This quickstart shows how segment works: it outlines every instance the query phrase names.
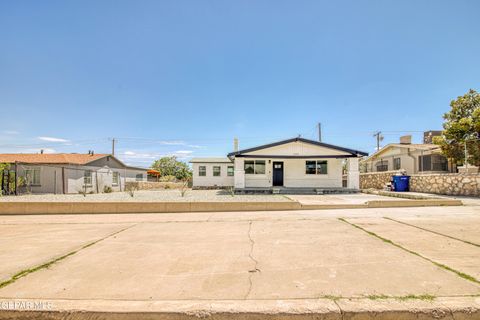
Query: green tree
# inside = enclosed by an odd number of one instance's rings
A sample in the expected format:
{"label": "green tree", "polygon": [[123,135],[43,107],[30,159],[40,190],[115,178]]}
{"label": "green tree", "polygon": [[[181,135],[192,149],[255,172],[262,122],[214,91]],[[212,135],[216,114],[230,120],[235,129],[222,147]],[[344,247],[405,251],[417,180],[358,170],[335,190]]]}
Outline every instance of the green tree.
{"label": "green tree", "polygon": [[185,162],[177,160],[177,156],[172,156],[168,157],[163,157],[157,160],[152,164],[151,168],[160,172],[160,177],[169,176],[174,176],[176,179],[184,181],[190,179],[192,175],[191,169],[189,167]]}
{"label": "green tree", "polygon": [[444,114],[443,135],[434,139],[434,143],[440,145],[444,154],[448,158],[453,159],[457,163],[464,164],[464,144],[466,141],[469,158],[467,163],[480,166],[480,141],[476,137],[480,136],[480,94],[471,88],[468,93],[450,102],[451,110]]}

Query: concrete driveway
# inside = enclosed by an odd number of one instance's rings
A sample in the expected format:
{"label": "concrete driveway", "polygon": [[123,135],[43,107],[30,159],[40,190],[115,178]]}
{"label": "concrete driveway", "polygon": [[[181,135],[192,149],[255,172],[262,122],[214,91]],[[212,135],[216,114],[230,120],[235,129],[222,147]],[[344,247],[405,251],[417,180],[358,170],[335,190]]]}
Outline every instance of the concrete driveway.
{"label": "concrete driveway", "polygon": [[362,301],[370,305],[388,300],[419,303],[460,299],[469,299],[468,307],[479,306],[480,284],[480,207],[437,207],[433,208],[414,208],[317,211],[162,214],[0,216],[0,301],[29,299],[51,301],[55,308],[78,309],[81,305],[87,308],[102,303],[102,308],[107,309],[121,301],[136,301],[135,305],[170,301],[196,303],[202,301],[272,302],[285,301],[303,302],[325,300],[326,308],[341,308],[343,304]]}

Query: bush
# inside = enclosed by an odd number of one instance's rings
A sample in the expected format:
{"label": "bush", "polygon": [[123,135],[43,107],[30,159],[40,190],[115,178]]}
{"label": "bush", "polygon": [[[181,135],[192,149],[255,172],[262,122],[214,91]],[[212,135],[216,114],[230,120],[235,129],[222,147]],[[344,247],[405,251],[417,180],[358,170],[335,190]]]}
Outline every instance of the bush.
{"label": "bush", "polygon": [[136,191],[138,190],[138,186],[135,184],[127,184],[126,187],[125,191],[133,198],[135,194],[135,190]]}
{"label": "bush", "polygon": [[109,186],[104,186],[103,193],[112,193],[113,191],[113,189]]}
{"label": "bush", "polygon": [[160,177],[159,181],[162,182],[176,182],[177,178],[176,177],[171,175],[166,175],[168,176]]}

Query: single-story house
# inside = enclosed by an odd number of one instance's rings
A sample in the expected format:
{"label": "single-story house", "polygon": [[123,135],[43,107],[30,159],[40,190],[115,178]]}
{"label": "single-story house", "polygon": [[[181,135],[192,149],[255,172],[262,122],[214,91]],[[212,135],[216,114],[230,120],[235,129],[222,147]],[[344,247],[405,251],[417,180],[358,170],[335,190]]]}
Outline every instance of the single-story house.
{"label": "single-story house", "polygon": [[411,136],[404,136],[400,138],[400,143],[392,143],[385,146],[368,157],[360,161],[360,167],[362,172],[379,172],[397,170],[405,170],[408,175],[426,173],[443,173],[456,170],[448,161],[446,157],[442,155],[441,148],[437,145],[430,143],[415,144],[411,143]]}
{"label": "single-story house", "polygon": [[[87,154],[66,153],[44,154],[0,154],[0,163],[10,164],[8,172],[4,172],[4,176],[17,177],[18,191],[22,193],[50,193],[61,194],[85,192],[90,193],[102,193],[106,187],[110,187],[114,191],[124,191],[126,181],[147,181],[147,169],[128,166],[110,154],[95,154],[91,152]],[[2,185],[4,192],[8,190],[5,181]]]}
{"label": "single-story house", "polygon": [[193,170],[193,188],[216,187],[232,187],[236,189],[285,187],[286,188],[341,188],[344,165],[346,161],[348,170],[347,179],[347,187],[353,189],[359,189],[359,158],[368,154],[360,151],[298,137],[229,153],[227,157],[217,158],[195,158],[191,159]]}

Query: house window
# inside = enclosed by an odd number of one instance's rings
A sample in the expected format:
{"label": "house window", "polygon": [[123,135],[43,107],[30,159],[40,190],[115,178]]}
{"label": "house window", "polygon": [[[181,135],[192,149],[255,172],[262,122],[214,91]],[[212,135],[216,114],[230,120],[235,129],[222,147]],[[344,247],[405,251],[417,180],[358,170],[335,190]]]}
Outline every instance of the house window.
{"label": "house window", "polygon": [[119,178],[120,174],[117,172],[113,172],[112,179],[112,185],[118,185],[119,183]]}
{"label": "house window", "polygon": [[306,174],[316,174],[316,161],[306,161]]}
{"label": "house window", "polygon": [[25,169],[25,174],[26,184],[29,185],[40,185],[40,167],[31,167]]}
{"label": "house window", "polygon": [[84,185],[92,185],[92,172],[91,170],[88,170],[84,171]]}
{"label": "house window", "polygon": [[143,174],[136,174],[136,181],[143,181]]}
{"label": "house window", "polygon": [[206,166],[199,166],[199,176],[206,176]]}
{"label": "house window", "polygon": [[234,166],[228,166],[227,169],[227,176],[234,176]]}
{"label": "house window", "polygon": [[396,170],[400,170],[401,168],[401,158],[394,158],[393,161],[393,169]]}
{"label": "house window", "polygon": [[317,161],[317,174],[326,174],[328,173],[327,166],[327,161],[323,160],[325,161]]}
{"label": "house window", "polygon": [[265,160],[256,160],[255,163],[255,174],[265,174]]}
{"label": "house window", "polygon": [[311,161],[306,161],[306,167],[305,171],[307,175],[314,174],[328,174],[328,162],[325,160],[313,160]]}
{"label": "house window", "polygon": [[245,160],[244,166],[245,174],[265,174],[265,160],[247,160],[246,162]]}
{"label": "house window", "polygon": [[448,162],[445,156],[434,154],[436,155],[429,155],[419,156],[419,171],[448,171]]}
{"label": "house window", "polygon": [[377,162],[376,165],[376,170],[377,172],[381,172],[388,171],[388,161],[382,161],[384,160]]}
{"label": "house window", "polygon": [[221,167],[219,166],[213,166],[213,176],[216,176],[217,177],[221,175]]}

